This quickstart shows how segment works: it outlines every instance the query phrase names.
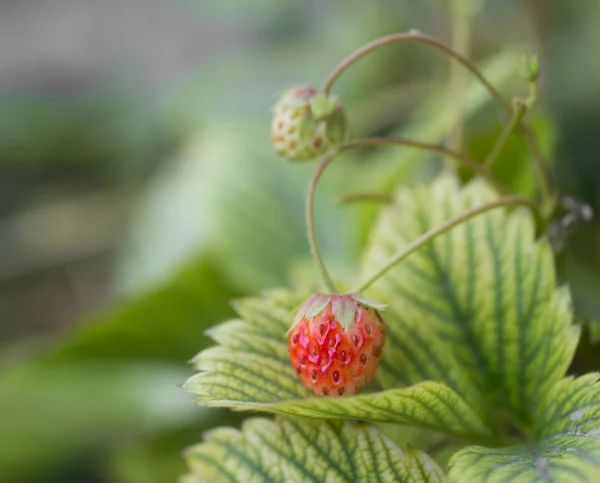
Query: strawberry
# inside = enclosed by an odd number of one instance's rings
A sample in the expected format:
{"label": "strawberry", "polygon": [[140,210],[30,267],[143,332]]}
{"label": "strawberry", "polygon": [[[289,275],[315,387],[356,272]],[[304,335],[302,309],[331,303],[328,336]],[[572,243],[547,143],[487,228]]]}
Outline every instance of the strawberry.
{"label": "strawberry", "polygon": [[291,161],[305,161],[314,159],[326,153],[337,146],[344,140],[346,131],[346,123],[344,111],[337,98],[323,94],[311,87],[304,86],[291,89],[286,91],[274,107],[271,125],[271,138],[276,152]]}
{"label": "strawberry", "polygon": [[343,295],[331,295],[317,294],[311,297],[301,308],[289,333],[288,343],[291,362],[305,387],[311,389],[315,394],[335,397],[354,394],[362,389],[371,381],[378,366],[385,338],[384,322],[378,312],[386,307],[371,301],[356,293]]}

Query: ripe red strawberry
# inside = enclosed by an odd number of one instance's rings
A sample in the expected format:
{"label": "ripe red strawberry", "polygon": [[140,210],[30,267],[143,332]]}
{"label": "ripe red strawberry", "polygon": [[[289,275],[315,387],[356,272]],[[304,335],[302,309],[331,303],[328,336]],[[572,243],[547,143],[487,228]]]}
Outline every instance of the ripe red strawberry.
{"label": "ripe red strawberry", "polygon": [[345,115],[341,105],[335,97],[329,97],[311,87],[304,86],[287,90],[274,107],[271,125],[271,138],[276,152],[291,161],[305,161],[314,159],[324,154],[341,143],[345,139],[346,127]]}
{"label": "ripe red strawberry", "polygon": [[384,306],[368,300],[359,294],[333,295],[316,294],[309,299],[298,312],[288,340],[290,359],[304,386],[312,390],[315,394],[334,397],[353,394],[359,391],[371,381],[378,366],[385,338],[385,326],[377,310],[382,310]]}

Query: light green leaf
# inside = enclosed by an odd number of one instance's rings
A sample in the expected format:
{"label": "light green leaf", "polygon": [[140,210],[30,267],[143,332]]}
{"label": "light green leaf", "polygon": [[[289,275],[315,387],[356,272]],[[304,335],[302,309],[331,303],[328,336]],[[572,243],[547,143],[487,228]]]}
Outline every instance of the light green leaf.
{"label": "light green leaf", "polygon": [[532,435],[535,443],[531,445],[505,448],[495,448],[469,447],[456,454],[451,460],[450,480],[454,482],[486,483],[557,482],[582,483],[600,481],[600,386],[597,381],[599,374],[589,374],[574,380],[570,378],[559,381],[551,390],[539,409],[539,419],[535,421]]}
{"label": "light green leaf", "polygon": [[438,465],[424,453],[410,448],[405,454],[377,428],[369,424],[354,422],[324,422],[277,418],[274,422],[266,419],[254,419],[246,420],[241,431],[230,428],[221,428],[208,433],[205,442],[189,449],[186,454],[190,473],[182,481],[186,483],[215,482],[232,482],[255,483],[268,481],[273,483],[312,482],[318,483],[395,481],[401,483],[441,483],[447,480]]}
{"label": "light green leaf", "polygon": [[239,410],[256,410],[315,418],[352,418],[373,421],[411,424],[444,432],[458,436],[485,439],[490,437],[490,431],[464,401],[453,391],[444,385],[436,382],[424,382],[412,387],[342,398],[315,397],[301,383],[289,360],[286,333],[292,310],[303,297],[282,290],[269,292],[263,299],[243,299],[234,304],[243,319],[230,321],[211,329],[209,333],[220,345],[201,352],[194,360],[196,366],[201,372],[186,381],[185,389],[198,395],[198,401],[205,405],[230,407]]}
{"label": "light green leaf", "polygon": [[[569,291],[557,288],[552,253],[546,241],[534,241],[534,225],[529,215],[519,210],[509,213],[503,209],[497,209],[472,219],[433,241],[392,269],[366,294],[389,305],[385,315],[388,331],[385,351],[376,378],[383,387],[413,384],[425,380],[443,381],[470,403],[484,420],[497,424],[500,431],[509,420],[528,426],[539,412],[539,402],[565,373],[574,352],[579,331],[573,327]],[[385,210],[374,232],[364,263],[366,275],[384,265],[393,254],[426,231],[449,219],[496,198],[495,194],[482,181],[475,181],[461,189],[452,177],[442,177],[431,185],[399,190],[396,204]]]}

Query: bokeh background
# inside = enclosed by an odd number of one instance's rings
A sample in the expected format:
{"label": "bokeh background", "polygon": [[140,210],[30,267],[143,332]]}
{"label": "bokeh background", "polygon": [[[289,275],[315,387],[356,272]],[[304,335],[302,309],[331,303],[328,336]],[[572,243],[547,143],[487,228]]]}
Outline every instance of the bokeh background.
{"label": "bokeh background", "polygon": [[[209,342],[204,329],[232,315],[228,300],[273,286],[310,285],[315,282],[303,229],[303,194],[313,165],[289,166],[271,153],[268,131],[269,109],[278,91],[299,83],[319,84],[333,65],[360,44],[384,34],[416,28],[451,41],[455,14],[451,0],[169,0],[11,0],[0,2],[0,480],[4,482],[169,483],[184,471],[182,449],[201,440],[203,432],[219,424],[237,424],[240,416],[193,406],[191,396],[177,387],[191,372],[187,361]],[[596,0],[484,0],[472,28],[471,55],[507,95],[526,95],[526,87],[515,71],[521,53],[539,53],[542,65],[540,101],[531,115],[564,193],[588,203],[600,213],[600,58],[600,3]],[[394,46],[377,53],[353,67],[334,88],[347,107],[355,136],[398,134],[443,143],[453,131],[456,115],[447,98],[449,61],[424,46]],[[354,154],[330,170],[319,197],[318,228],[324,251],[338,278],[351,282],[376,206],[339,207],[334,198],[356,188],[391,190],[397,185],[427,179],[441,166],[435,156],[393,148]],[[570,231],[558,263],[561,278],[572,285],[577,311],[586,317],[600,317],[600,228],[597,220]],[[465,104],[464,149],[481,160],[504,119],[482,90],[469,80]],[[496,172],[517,192],[531,194],[533,178],[524,146],[513,139]],[[571,372],[600,368],[594,325],[585,335]]]}

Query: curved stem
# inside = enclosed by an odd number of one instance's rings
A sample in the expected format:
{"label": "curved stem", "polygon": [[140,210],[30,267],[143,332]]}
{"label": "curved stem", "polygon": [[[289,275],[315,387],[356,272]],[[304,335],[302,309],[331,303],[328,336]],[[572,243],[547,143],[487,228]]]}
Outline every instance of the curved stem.
{"label": "curved stem", "polygon": [[491,184],[498,193],[504,195],[509,195],[509,190],[501,183],[483,166],[466,155],[441,145],[399,138],[389,137],[383,138],[369,138],[348,142],[340,148],[340,151],[356,147],[382,146],[389,145],[394,145],[411,147],[438,153],[449,157],[459,164],[474,171]]}
{"label": "curved stem", "polygon": [[[323,92],[328,93],[335,82],[352,64],[375,49],[397,42],[416,42],[430,45],[442,51],[454,59],[472,73],[486,88],[508,114],[512,114],[511,103],[502,95],[470,60],[457,52],[451,47],[431,36],[412,30],[407,33],[393,34],[376,39],[353,52],[339,63],[331,72],[326,79],[323,86]],[[544,204],[552,208],[556,198],[556,191],[552,177],[549,171],[537,139],[529,126],[519,122],[518,128],[532,152],[536,169],[541,182],[542,195],[544,199]]]}
{"label": "curved stem", "polygon": [[334,283],[328,272],[318,246],[314,220],[314,202],[317,184],[326,167],[337,155],[342,149],[341,147],[339,150],[328,155],[320,162],[312,177],[308,188],[306,200],[306,222],[307,234],[312,256],[315,260],[319,269],[322,279],[330,293],[334,294],[338,293]]}
{"label": "curved stem", "polygon": [[469,59],[455,51],[449,46],[434,37],[413,30],[407,33],[393,34],[376,39],[366,44],[362,47],[358,49],[343,60],[334,68],[326,79],[322,88],[323,92],[328,93],[336,80],[340,77],[343,72],[359,59],[376,49],[393,43],[402,42],[418,42],[427,44],[436,47],[455,59],[477,77],[499,103],[509,112],[511,108],[510,104],[482,73],[477,68]]}
{"label": "curved stem", "polygon": [[323,280],[328,289],[333,293],[337,293],[335,285],[327,270],[318,245],[314,220],[314,200],[318,181],[329,164],[341,153],[348,150],[361,147],[389,145],[402,145],[431,151],[447,155],[463,165],[472,169],[488,181],[504,196],[509,191],[500,183],[483,167],[463,154],[455,152],[443,146],[398,138],[368,138],[360,140],[351,141],[342,145],[334,152],[324,157],[317,167],[309,184],[306,201],[306,222],[307,234],[311,252],[316,262]]}
{"label": "curved stem", "polygon": [[537,207],[531,200],[521,197],[512,196],[501,198],[472,209],[428,231],[414,240],[406,247],[390,258],[387,264],[371,276],[357,291],[362,292],[368,288],[381,277],[397,264],[404,260],[410,255],[440,235],[445,233],[464,222],[474,217],[486,212],[494,209],[511,205],[518,205],[526,207],[531,211],[536,221],[538,227],[543,224],[543,218]]}
{"label": "curved stem", "polygon": [[484,162],[484,166],[490,171],[492,170],[495,164],[504,150],[511,136],[525,115],[527,110],[527,106],[525,102],[518,100],[515,103],[511,120],[505,127],[498,138],[492,150]]}

